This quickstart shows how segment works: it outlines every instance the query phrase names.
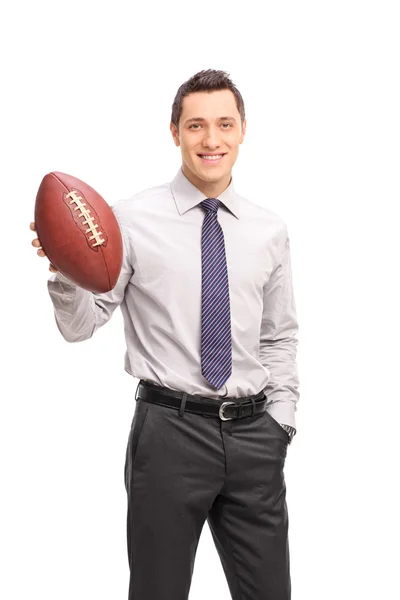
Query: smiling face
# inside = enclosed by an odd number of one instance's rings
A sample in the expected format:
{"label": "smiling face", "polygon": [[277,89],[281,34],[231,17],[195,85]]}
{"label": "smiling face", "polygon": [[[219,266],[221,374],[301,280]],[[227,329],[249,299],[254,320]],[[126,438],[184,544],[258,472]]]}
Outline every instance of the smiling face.
{"label": "smiling face", "polygon": [[[194,92],[183,98],[181,116],[179,122],[179,134],[172,122],[170,128],[175,144],[181,147],[182,161],[182,170],[186,177],[199,189],[209,197],[216,197],[228,187],[231,179],[231,172],[239,151],[239,145],[243,142],[246,126],[246,120],[241,124],[240,114],[237,108],[235,97],[230,89],[207,92]],[[222,158],[211,160],[204,159],[200,155],[216,155],[223,154]]]}

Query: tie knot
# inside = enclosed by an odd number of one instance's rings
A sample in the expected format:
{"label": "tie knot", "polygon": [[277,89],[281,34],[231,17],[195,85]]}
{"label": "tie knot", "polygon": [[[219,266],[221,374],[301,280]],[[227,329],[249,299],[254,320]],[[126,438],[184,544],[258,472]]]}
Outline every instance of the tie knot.
{"label": "tie knot", "polygon": [[208,211],[214,212],[216,213],[220,205],[220,200],[219,200],[215,198],[208,198],[199,203]]}

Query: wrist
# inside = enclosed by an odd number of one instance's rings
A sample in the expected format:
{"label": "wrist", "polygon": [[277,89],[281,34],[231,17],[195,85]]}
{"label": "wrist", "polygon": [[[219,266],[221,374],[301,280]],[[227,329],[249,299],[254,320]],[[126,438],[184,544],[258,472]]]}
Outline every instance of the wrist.
{"label": "wrist", "polygon": [[288,435],[289,440],[289,444],[290,444],[293,438],[296,433],[296,429],[293,427],[286,424],[279,423],[281,427],[285,430]]}

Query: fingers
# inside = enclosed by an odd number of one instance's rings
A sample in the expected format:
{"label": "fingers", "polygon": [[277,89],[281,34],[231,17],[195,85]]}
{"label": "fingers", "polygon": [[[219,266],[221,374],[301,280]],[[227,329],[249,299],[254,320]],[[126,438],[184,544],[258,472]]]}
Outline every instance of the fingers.
{"label": "fingers", "polygon": [[[31,241],[33,242],[31,242],[34,247],[39,247],[41,246],[40,242],[38,238],[36,238]],[[35,223],[33,222],[30,223],[30,228],[32,231],[36,231]]]}
{"label": "fingers", "polygon": [[[46,257],[46,255],[41,246],[40,240],[38,238],[34,238],[31,243],[34,247],[38,248],[37,253],[40,257]],[[55,267],[50,262],[49,269],[51,272],[55,273],[59,270]],[[30,230],[35,231],[36,231],[36,227],[35,222],[31,222],[30,225]]]}
{"label": "fingers", "polygon": [[[34,238],[31,243],[34,247],[39,248],[37,252],[38,255],[42,257],[45,257],[46,255],[42,249],[41,248],[41,244],[39,239],[38,238]],[[30,228],[32,231],[36,231],[36,227],[34,222],[31,222],[30,224]]]}
{"label": "fingers", "polygon": [[40,242],[38,238],[36,238],[31,242],[34,247],[39,248],[37,252],[38,255],[42,257],[45,257],[46,255],[42,249],[41,246]]}

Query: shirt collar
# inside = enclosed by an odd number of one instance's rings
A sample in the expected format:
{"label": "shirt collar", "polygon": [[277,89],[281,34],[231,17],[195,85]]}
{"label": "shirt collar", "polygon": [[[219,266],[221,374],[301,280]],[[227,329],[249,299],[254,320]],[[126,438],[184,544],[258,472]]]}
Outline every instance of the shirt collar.
{"label": "shirt collar", "polygon": [[[181,215],[198,204],[208,197],[190,182],[184,174],[181,166],[170,184],[172,193],[179,213]],[[238,198],[233,186],[233,179],[231,176],[231,181],[229,185],[218,197],[221,202],[235,217],[239,219],[239,213]]]}

